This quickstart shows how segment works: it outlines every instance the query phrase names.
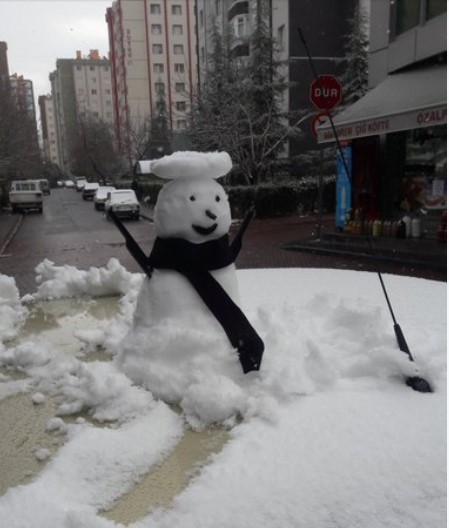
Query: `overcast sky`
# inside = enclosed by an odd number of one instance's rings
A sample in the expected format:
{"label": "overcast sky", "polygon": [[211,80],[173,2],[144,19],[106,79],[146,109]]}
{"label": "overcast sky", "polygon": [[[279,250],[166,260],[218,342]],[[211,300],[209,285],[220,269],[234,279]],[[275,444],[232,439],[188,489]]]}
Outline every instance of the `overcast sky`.
{"label": "overcast sky", "polygon": [[51,93],[49,74],[56,69],[56,59],[61,58],[76,58],[76,50],[81,50],[84,56],[92,49],[98,49],[101,56],[107,56],[109,48],[105,15],[107,7],[112,6],[112,0],[0,0],[0,41],[5,41],[8,46],[8,61],[10,74],[16,73],[33,82],[36,103],[39,95]]}

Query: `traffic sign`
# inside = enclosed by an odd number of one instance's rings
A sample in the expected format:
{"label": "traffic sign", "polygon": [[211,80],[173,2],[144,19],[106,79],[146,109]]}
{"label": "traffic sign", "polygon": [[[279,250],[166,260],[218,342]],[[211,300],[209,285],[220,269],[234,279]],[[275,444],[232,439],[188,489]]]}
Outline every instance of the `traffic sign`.
{"label": "traffic sign", "polygon": [[313,119],[311,123],[312,132],[315,138],[317,138],[317,127],[322,124],[323,124],[328,121],[328,116],[327,112],[323,111],[317,114]]}
{"label": "traffic sign", "polygon": [[319,75],[310,85],[310,100],[319,110],[330,110],[340,103],[342,98],[342,86],[335,76],[331,75]]}

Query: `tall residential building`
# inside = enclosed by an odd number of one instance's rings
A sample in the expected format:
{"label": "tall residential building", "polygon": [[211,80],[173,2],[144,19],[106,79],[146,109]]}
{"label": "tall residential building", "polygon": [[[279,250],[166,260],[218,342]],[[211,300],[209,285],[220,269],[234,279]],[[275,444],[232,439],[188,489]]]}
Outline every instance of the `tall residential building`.
{"label": "tall residential building", "polygon": [[7,55],[7,42],[0,42],[0,89],[9,89],[9,71]]}
{"label": "tall residential building", "polygon": [[55,111],[54,107],[52,95],[42,95],[38,97],[38,102],[40,110],[40,114],[42,133],[42,137],[45,161],[58,164],[59,160]]}
{"label": "tall residential building", "polygon": [[113,125],[112,87],[110,65],[109,60],[105,57],[101,57],[98,50],[91,50],[87,57],[82,56],[81,50],[76,52],[76,59],[56,59],[56,70],[50,74],[51,88],[55,113],[56,131],[58,150],[58,166],[65,171],[70,171],[73,153],[80,130],[80,125],[88,119],[97,119]]}
{"label": "tall residential building", "polygon": [[[310,100],[310,85],[313,80],[313,76],[306,51],[299,37],[298,27],[301,27],[314,60],[315,66],[319,74],[336,75],[344,53],[344,38],[349,32],[349,19],[353,16],[355,7],[360,0],[197,0],[199,73],[200,85],[207,74],[207,67],[212,51],[212,42],[211,37],[214,27],[223,35],[227,34],[230,38],[230,49],[236,60],[243,60],[251,54],[251,37],[257,22],[260,11],[268,15],[266,20],[276,47],[276,55],[282,69],[281,73],[289,82],[289,87],[282,100],[282,110],[291,114],[299,110],[308,111],[311,117],[302,124],[303,137],[300,141],[292,140],[284,154],[294,155],[309,149],[317,148],[317,143],[311,129],[311,119],[315,109]],[[290,121],[292,126],[297,118]]]}
{"label": "tall residential building", "polygon": [[197,64],[195,18],[195,0],[117,0],[107,9],[106,18],[108,26],[111,64],[113,80],[114,110],[117,136],[120,147],[125,150],[131,135],[139,130],[145,121],[156,116],[156,100],[162,95],[165,99],[170,129],[174,132],[182,131],[186,126],[186,115],[197,88]]}

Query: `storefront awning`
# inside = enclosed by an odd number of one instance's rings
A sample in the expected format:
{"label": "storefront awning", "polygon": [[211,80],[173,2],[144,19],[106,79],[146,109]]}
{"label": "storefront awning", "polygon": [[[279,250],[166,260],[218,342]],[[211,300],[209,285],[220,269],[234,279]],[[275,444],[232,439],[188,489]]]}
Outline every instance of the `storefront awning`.
{"label": "storefront awning", "polygon": [[[438,65],[390,75],[358,101],[334,117],[333,121],[340,141],[381,134],[445,124],[447,120],[447,90],[446,86],[447,76],[447,65]],[[317,128],[317,137],[318,143],[323,143],[335,141],[331,125],[328,121]]]}

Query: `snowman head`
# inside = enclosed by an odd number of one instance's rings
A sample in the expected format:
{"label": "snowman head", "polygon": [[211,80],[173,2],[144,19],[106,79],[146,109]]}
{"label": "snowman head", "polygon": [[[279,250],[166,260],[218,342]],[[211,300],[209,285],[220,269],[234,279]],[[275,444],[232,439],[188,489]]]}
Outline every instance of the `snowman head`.
{"label": "snowman head", "polygon": [[232,162],[228,154],[224,152],[216,152],[204,153],[187,151],[179,152],[151,162],[151,172],[163,178],[172,180],[162,188],[158,197],[154,213],[154,219],[157,237],[166,238],[181,238],[197,244],[220,238],[227,233],[231,224],[231,214],[228,198],[223,188],[215,179],[225,175],[232,167]]}

